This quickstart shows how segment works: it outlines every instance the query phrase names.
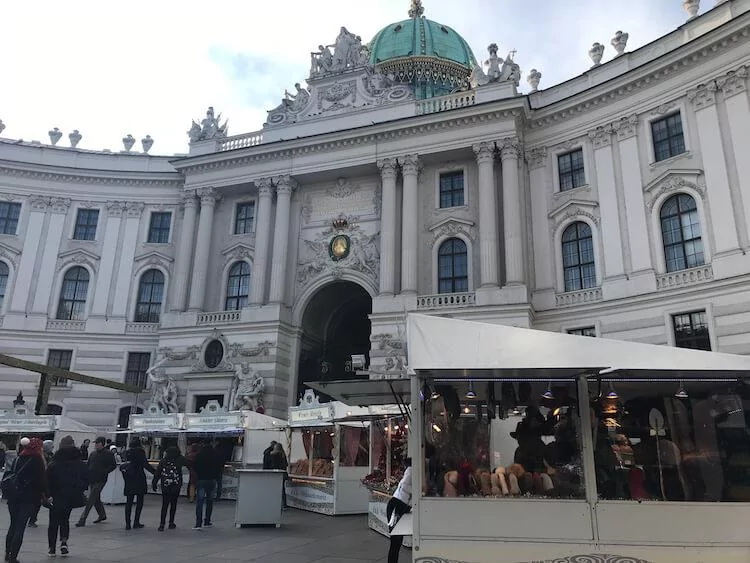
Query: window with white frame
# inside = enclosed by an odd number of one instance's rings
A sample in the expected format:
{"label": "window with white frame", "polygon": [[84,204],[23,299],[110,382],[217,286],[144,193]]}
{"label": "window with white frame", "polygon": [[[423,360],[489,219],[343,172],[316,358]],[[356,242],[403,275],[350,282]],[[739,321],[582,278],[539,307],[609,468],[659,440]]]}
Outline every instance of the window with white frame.
{"label": "window with white frame", "polygon": [[156,269],[150,269],[141,276],[138,292],[138,298],[135,312],[134,321],[141,323],[158,323],[160,320],[160,315],[164,292],[165,281],[163,273]]}
{"label": "window with white frame", "polygon": [[149,227],[148,238],[148,243],[159,243],[164,244],[169,243],[169,239],[171,222],[171,212],[155,212],[151,214]]}
{"label": "window with white frame", "polygon": [[439,190],[440,208],[447,208],[463,206],[465,204],[464,187],[464,171],[454,171],[439,174]]}
{"label": "window with white frame", "polygon": [[705,310],[700,310],[686,313],[676,314],[672,316],[675,341],[675,347],[687,348],[711,351],[711,344],[707,316]]}
{"label": "window with white frame", "polygon": [[145,390],[148,378],[147,371],[150,365],[151,355],[149,352],[128,352],[127,359],[127,364],[125,378],[125,383],[137,387]]}
{"label": "window with white frame", "polygon": [[10,271],[8,265],[4,262],[0,261],[0,308],[1,310],[4,303],[5,296],[8,284]]}
{"label": "window with white frame", "polygon": [[577,188],[586,185],[583,151],[582,147],[570,152],[558,155],[558,168],[559,188],[561,192]]}
{"label": "window with white frame", "polygon": [[568,226],[564,231],[562,237],[562,259],[565,291],[576,291],[596,287],[596,276],[592,229],[586,222],[578,221]]}
{"label": "window with white frame", "polygon": [[236,209],[234,232],[235,235],[245,234],[249,234],[253,232],[253,227],[255,215],[255,202],[243,202],[237,204]]}
{"label": "window with white frame", "polygon": [[[48,366],[70,371],[72,359],[72,350],[51,349],[49,351],[47,363]],[[52,376],[49,383],[53,386],[63,386],[67,385],[67,379]]]}
{"label": "window with white frame", "polygon": [[241,309],[247,305],[249,296],[251,272],[249,264],[243,261],[238,261],[230,267],[227,283],[227,288],[225,304],[225,310],[237,310]]}
{"label": "window with white frame", "polygon": [[687,194],[677,194],[665,200],[660,210],[660,218],[666,267],[667,272],[672,272],[704,265],[704,253],[699,216],[696,203],[693,197]]}
{"label": "window with white frame", "polygon": [[77,266],[69,269],[64,276],[60,294],[56,318],[60,320],[83,320],[85,317],[85,311],[86,301],[89,283],[89,274],[87,270],[81,266]]}
{"label": "window with white frame", "polygon": [[592,337],[596,337],[596,328],[593,326],[587,326],[589,327],[584,327],[572,329],[567,330],[567,333],[571,335],[585,336]]}
{"label": "window with white frame", "polygon": [[651,122],[651,128],[655,162],[658,162],[672,157],[681,154],[686,150],[680,111]]}
{"label": "window with white frame", "polygon": [[463,240],[456,238],[451,238],[444,241],[440,246],[438,250],[438,293],[457,293],[469,291],[468,278],[468,253],[466,244]]}
{"label": "window with white frame", "polygon": [[78,240],[86,240],[91,241],[95,240],[96,236],[99,214],[99,209],[79,209],[77,213],[75,226],[74,230],[73,239]]}
{"label": "window with white frame", "polygon": [[18,222],[21,210],[21,203],[1,202],[0,205],[0,234],[11,235],[15,235],[17,231]]}

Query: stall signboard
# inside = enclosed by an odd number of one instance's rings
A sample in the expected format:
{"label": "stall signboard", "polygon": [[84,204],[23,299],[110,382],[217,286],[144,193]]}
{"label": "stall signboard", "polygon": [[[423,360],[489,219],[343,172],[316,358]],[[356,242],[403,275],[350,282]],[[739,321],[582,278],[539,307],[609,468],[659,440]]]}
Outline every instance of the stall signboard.
{"label": "stall signboard", "polygon": [[293,425],[303,426],[307,423],[311,423],[328,421],[332,421],[334,417],[332,406],[329,404],[307,408],[303,407],[295,408],[290,408],[289,413],[289,422]]}
{"label": "stall signboard", "polygon": [[36,433],[51,433],[55,431],[56,423],[55,415],[25,416],[17,416],[13,414],[7,414],[0,417],[0,433],[16,433],[20,434],[27,433],[31,434]]}
{"label": "stall signboard", "polygon": [[293,478],[288,480],[286,484],[287,494],[287,503],[292,507],[330,515],[334,515],[334,482],[330,480],[321,481],[298,479]]}
{"label": "stall signboard", "polygon": [[195,413],[185,414],[186,430],[191,431],[220,431],[230,429],[242,429],[243,427],[241,412],[226,412],[213,414]]}
{"label": "stall signboard", "polygon": [[178,430],[180,426],[178,414],[164,414],[156,416],[142,415],[135,415],[131,417],[131,430],[136,431],[157,431]]}
{"label": "stall signboard", "polygon": [[368,407],[369,414],[373,416],[401,416],[404,414],[401,410],[398,405],[372,405]]}

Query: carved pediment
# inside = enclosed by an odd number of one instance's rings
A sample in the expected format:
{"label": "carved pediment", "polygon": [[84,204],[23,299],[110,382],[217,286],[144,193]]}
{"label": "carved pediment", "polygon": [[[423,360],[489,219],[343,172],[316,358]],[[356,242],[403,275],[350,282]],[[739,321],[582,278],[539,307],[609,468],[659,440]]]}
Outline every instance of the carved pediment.
{"label": "carved pediment", "polygon": [[3,258],[10,262],[14,267],[17,267],[19,259],[21,252],[10,246],[0,243],[0,258]]}
{"label": "carved pediment", "polygon": [[697,192],[701,198],[705,198],[705,192],[706,188],[703,170],[697,169],[687,169],[685,170],[668,170],[661,174],[655,179],[644,187],[647,208],[651,210],[656,202],[663,194],[688,189]]}
{"label": "carved pediment", "polygon": [[573,218],[580,218],[584,217],[590,219],[595,225],[599,225],[599,218],[598,214],[599,206],[597,202],[576,199],[572,199],[564,203],[548,214],[548,218],[553,225],[555,230],[566,221]]}
{"label": "carved pediment", "polygon": [[75,249],[58,254],[57,269],[59,270],[71,264],[82,265],[87,265],[94,271],[96,271],[101,257],[94,253],[85,249]]}
{"label": "carved pediment", "polygon": [[225,262],[246,259],[252,259],[254,255],[254,248],[247,244],[238,242],[228,247],[221,252],[225,259]]}
{"label": "carved pediment", "polygon": [[476,235],[475,223],[469,220],[453,217],[447,217],[427,227],[427,230],[431,232],[433,236],[433,243],[442,238],[462,234],[474,242]]}
{"label": "carved pediment", "polygon": [[134,260],[136,264],[146,264],[162,266],[166,269],[169,269],[170,264],[174,262],[173,258],[160,252],[152,251],[136,257]]}

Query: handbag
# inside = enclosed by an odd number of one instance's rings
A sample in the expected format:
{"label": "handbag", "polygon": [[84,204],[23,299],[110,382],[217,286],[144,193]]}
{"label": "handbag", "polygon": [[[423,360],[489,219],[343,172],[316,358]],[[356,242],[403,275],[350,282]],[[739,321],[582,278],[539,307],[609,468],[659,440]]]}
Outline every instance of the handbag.
{"label": "handbag", "polygon": [[5,472],[2,479],[0,482],[0,491],[3,497],[10,500],[13,500],[18,497],[20,488],[19,477],[28,463],[26,464],[18,470],[17,469],[18,462],[20,458],[16,458],[10,470]]}

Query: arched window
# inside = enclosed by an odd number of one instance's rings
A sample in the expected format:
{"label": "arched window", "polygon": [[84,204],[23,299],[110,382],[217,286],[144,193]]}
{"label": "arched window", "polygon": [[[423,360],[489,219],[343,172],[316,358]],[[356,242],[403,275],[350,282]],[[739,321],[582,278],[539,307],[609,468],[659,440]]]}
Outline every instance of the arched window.
{"label": "arched window", "polygon": [[667,272],[671,272],[700,266],[704,264],[704,252],[702,243],[700,222],[697,207],[694,198],[687,194],[677,194],[667,199],[662,206],[660,212],[661,227]]}
{"label": "arched window", "polygon": [[576,291],[596,287],[596,277],[594,256],[593,239],[591,228],[587,223],[578,221],[568,226],[562,234],[562,253],[565,291]]}
{"label": "arched window", "polygon": [[165,280],[162,272],[156,269],[150,269],[141,276],[138,292],[138,299],[136,307],[134,322],[157,323],[160,321],[160,315],[163,297]]}
{"label": "arched window", "polygon": [[239,261],[232,265],[229,271],[225,305],[225,310],[238,310],[247,306],[250,286],[250,267],[248,263],[243,261]]}
{"label": "arched window", "polygon": [[0,309],[3,305],[9,278],[9,269],[8,265],[4,262],[0,262]]}
{"label": "arched window", "polygon": [[468,283],[468,256],[466,244],[463,240],[456,238],[452,238],[443,242],[440,246],[438,252],[438,293],[452,293],[465,292],[469,290]]}
{"label": "arched window", "polygon": [[89,282],[89,273],[85,268],[78,266],[70,269],[64,275],[57,312],[57,319],[64,320],[83,320],[85,317],[85,307]]}

